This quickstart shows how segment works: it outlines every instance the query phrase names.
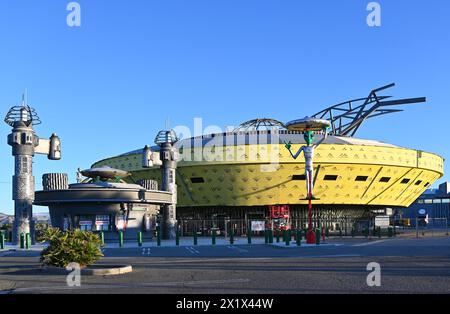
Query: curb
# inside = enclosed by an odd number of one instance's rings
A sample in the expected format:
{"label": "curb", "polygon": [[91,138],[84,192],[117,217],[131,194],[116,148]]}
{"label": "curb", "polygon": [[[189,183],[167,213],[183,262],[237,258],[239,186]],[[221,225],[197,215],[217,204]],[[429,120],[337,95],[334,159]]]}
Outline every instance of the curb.
{"label": "curb", "polygon": [[[119,275],[129,273],[131,273],[133,270],[131,265],[93,265],[97,268],[85,268],[80,270],[81,275],[96,276],[104,276]],[[40,271],[45,272],[56,274],[66,275],[71,272],[65,269],[67,268],[62,268],[53,266],[45,266],[40,269]]]}
{"label": "curb", "polygon": [[329,247],[338,246],[342,246],[345,244],[337,243],[320,243],[319,245],[313,244],[309,244],[303,243],[299,246],[297,246],[296,242],[291,242],[290,245],[286,246],[283,242],[283,244],[275,244],[277,243],[267,244],[270,245],[273,247],[284,249],[292,249],[297,248],[295,249],[304,248],[310,248]]}
{"label": "curb", "polygon": [[131,265],[126,265],[128,266],[113,267],[109,268],[91,269],[82,269],[81,272],[83,275],[104,276],[115,275],[119,275],[129,273],[131,273],[133,270]]}

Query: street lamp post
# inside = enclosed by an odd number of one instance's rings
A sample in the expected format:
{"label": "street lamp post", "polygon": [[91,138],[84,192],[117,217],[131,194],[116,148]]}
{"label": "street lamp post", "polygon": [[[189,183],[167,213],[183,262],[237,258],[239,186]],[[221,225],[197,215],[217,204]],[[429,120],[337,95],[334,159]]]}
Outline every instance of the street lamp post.
{"label": "street lamp post", "polygon": [[[306,145],[303,146],[294,154],[291,149],[291,142],[285,142],[285,146],[289,151],[291,155],[296,160],[303,151],[305,158],[305,175],[307,192],[308,208],[308,229],[306,239],[308,244],[314,244],[316,240],[312,225],[312,200],[316,199],[313,194],[313,174],[314,170],[313,165],[314,151],[327,137],[327,128],[331,125],[328,120],[305,117],[305,118],[288,122],[286,125],[287,129],[291,131],[298,131],[303,132]],[[321,131],[325,132],[323,138],[316,143],[314,143],[314,132],[319,132]]]}

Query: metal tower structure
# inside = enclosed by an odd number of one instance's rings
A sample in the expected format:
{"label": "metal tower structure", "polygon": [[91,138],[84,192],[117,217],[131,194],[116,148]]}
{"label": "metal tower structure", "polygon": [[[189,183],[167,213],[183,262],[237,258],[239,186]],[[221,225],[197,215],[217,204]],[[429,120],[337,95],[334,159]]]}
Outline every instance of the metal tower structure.
{"label": "metal tower structure", "polygon": [[160,147],[160,159],[162,163],[161,167],[162,175],[162,190],[172,193],[172,204],[163,205],[160,212],[162,216],[161,230],[163,239],[171,239],[175,238],[177,229],[176,222],[176,212],[177,194],[176,175],[177,161],[179,158],[178,151],[173,145],[179,140],[173,130],[167,131],[165,130],[158,133],[154,142]]}
{"label": "metal tower structure", "polygon": [[33,158],[35,154],[46,154],[50,160],[57,160],[61,159],[60,139],[55,133],[48,140],[39,138],[36,134],[33,127],[41,122],[35,110],[27,104],[25,93],[22,98],[22,104],[11,108],[8,112],[4,120],[8,125],[12,127],[12,131],[8,136],[8,143],[12,148],[12,154],[15,159],[15,168],[12,188],[15,211],[15,216],[13,228],[13,242],[18,245],[20,234],[31,234],[32,242],[34,242],[34,224],[32,218],[32,209],[34,198],[35,179],[32,172]]}
{"label": "metal tower structure", "polygon": [[313,115],[312,118],[325,119],[330,120],[332,129],[329,135],[346,136],[354,136],[361,125],[368,119],[383,115],[399,112],[404,110],[391,108],[389,107],[407,104],[426,102],[426,97],[401,99],[397,100],[386,100],[393,96],[379,96],[378,93],[396,85],[393,83],[388,85],[372,90],[368,97],[348,101],[334,105]]}

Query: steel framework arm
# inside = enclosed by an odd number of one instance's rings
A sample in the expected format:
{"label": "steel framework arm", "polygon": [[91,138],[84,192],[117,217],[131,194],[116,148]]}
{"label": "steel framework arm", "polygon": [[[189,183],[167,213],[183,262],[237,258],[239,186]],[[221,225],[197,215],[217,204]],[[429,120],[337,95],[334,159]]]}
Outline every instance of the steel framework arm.
{"label": "steel framework arm", "polygon": [[409,104],[427,102],[425,97],[394,100],[385,100],[393,96],[379,96],[378,93],[396,85],[393,83],[388,85],[372,90],[368,97],[356,99],[337,104],[321,111],[312,116],[313,118],[328,119],[331,123],[332,130],[330,134],[341,136],[354,136],[359,128],[367,119],[379,116],[403,111],[404,110],[390,108],[388,107]]}

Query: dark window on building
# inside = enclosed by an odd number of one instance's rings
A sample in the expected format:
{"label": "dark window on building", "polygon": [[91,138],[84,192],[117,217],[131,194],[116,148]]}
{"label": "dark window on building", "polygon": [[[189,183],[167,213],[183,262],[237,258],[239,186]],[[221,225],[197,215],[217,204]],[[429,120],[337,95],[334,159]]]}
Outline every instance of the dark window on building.
{"label": "dark window on building", "polygon": [[421,180],[419,180],[414,184],[418,186],[419,185],[424,181]]}
{"label": "dark window on building", "polygon": [[204,177],[192,177],[191,180],[192,183],[203,183],[205,182],[203,178]]}
{"label": "dark window on building", "polygon": [[306,180],[306,175],[293,175],[292,178],[292,180]]}
{"label": "dark window on building", "polygon": [[368,177],[369,176],[357,176],[355,180],[356,181],[363,182],[367,181]]}
{"label": "dark window on building", "polygon": [[431,186],[430,185],[430,183],[428,181],[425,185],[425,187]]}
{"label": "dark window on building", "polygon": [[391,178],[389,177],[382,177],[380,180],[380,182],[386,183],[390,181]]}
{"label": "dark window on building", "polygon": [[325,175],[324,178],[325,181],[336,181],[338,176],[336,175]]}
{"label": "dark window on building", "polygon": [[406,178],[402,180],[401,183],[402,184],[406,184],[410,182],[410,181],[411,180]]}

